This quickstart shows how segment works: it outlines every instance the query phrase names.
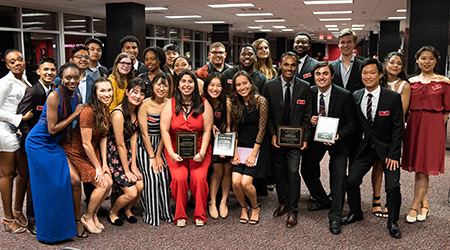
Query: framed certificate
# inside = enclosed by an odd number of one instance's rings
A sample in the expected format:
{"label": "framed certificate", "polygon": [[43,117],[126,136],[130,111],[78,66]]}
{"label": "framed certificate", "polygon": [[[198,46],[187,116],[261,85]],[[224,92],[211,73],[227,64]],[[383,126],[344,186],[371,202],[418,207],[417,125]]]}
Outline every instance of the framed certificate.
{"label": "framed certificate", "polygon": [[299,147],[303,146],[303,140],[304,128],[301,126],[297,127],[293,126],[278,126],[277,131],[277,143],[279,146],[286,147]]}
{"label": "framed certificate", "polygon": [[330,143],[334,144],[335,142],[334,140],[337,134],[337,131],[339,123],[339,118],[327,117],[323,116],[319,116],[318,118],[318,122],[317,123],[314,137],[314,141]]}
{"label": "framed certificate", "polygon": [[197,148],[197,132],[177,132],[176,135],[176,145],[177,153],[181,158],[186,159],[193,159],[196,154],[198,153]]}
{"label": "framed certificate", "polygon": [[234,156],[236,139],[236,134],[235,132],[225,133],[221,133],[217,132],[216,135],[214,142],[213,155],[215,155]]}

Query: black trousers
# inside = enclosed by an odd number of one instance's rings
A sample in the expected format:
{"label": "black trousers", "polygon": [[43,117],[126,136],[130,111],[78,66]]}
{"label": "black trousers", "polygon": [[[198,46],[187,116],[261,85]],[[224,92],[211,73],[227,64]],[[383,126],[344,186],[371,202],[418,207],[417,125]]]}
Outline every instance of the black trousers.
{"label": "black trousers", "polygon": [[379,159],[375,147],[368,145],[360,155],[360,156],[355,159],[349,170],[349,175],[346,183],[347,187],[348,201],[350,208],[350,213],[362,213],[361,206],[361,199],[360,186],[365,175],[371,168],[376,161],[381,160],[383,163],[383,168],[385,176],[385,189],[387,196],[388,219],[388,223],[396,223],[399,218],[399,213],[401,205],[400,178],[400,167],[395,170],[390,170],[386,168],[385,159]]}
{"label": "black trousers", "polygon": [[[331,205],[331,207],[328,214],[329,220],[336,221],[341,221],[342,217],[342,213],[345,197],[345,187],[347,164],[347,156],[343,151],[338,149],[338,145],[329,146],[325,145],[321,142],[313,142],[309,144],[309,148],[304,152],[301,167],[301,172],[305,183],[312,197],[322,204]],[[320,179],[320,163],[327,150],[330,155],[329,172],[330,170],[330,185],[332,201],[329,199],[327,194],[324,189]]]}
{"label": "black trousers", "polygon": [[290,213],[298,213],[298,204],[300,196],[300,178],[299,169],[301,153],[301,150],[297,148],[278,148],[272,147],[272,170],[276,185],[276,189],[278,197],[279,204],[288,204]]}

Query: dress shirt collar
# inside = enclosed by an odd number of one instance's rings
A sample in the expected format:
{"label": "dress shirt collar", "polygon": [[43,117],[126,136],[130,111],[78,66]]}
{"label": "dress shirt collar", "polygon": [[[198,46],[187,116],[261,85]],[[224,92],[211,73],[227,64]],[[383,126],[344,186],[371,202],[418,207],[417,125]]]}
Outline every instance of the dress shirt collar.
{"label": "dress shirt collar", "polygon": [[320,99],[320,94],[323,94],[324,97],[326,97],[330,94],[331,94],[332,85],[330,85],[330,88],[324,92],[321,92],[319,88],[318,91],[318,95]]}
{"label": "dress shirt collar", "polygon": [[381,89],[379,85],[378,86],[376,89],[371,92],[367,91],[369,90],[365,89],[364,94],[364,98],[367,98],[367,95],[370,93],[374,96],[372,98],[378,99],[381,91]]}

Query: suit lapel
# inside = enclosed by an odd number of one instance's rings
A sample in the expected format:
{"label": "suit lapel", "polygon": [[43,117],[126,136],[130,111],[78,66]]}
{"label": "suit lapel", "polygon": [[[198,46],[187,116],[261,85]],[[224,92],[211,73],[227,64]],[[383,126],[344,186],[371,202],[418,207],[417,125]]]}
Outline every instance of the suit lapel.
{"label": "suit lapel", "polygon": [[282,77],[281,75],[277,82],[278,83],[277,88],[275,88],[276,93],[274,93],[274,96],[278,96],[280,97],[279,100],[279,104],[282,110],[283,109],[284,109],[283,91],[282,81],[281,78]]}
{"label": "suit lapel", "polygon": [[316,85],[311,88],[312,96],[311,101],[312,99],[312,113],[313,115],[317,115],[318,114],[317,109],[318,111],[317,103],[318,88],[319,87],[315,87],[318,85]]}
{"label": "suit lapel", "polygon": [[374,119],[374,123],[376,122],[379,116],[379,111],[384,109],[384,107],[380,107],[383,105],[382,99],[384,98],[384,92],[382,87],[380,86],[379,85],[380,89],[380,93],[379,98],[377,105],[377,108]]}
{"label": "suit lapel", "polygon": [[338,94],[336,88],[332,86],[331,85],[332,90],[331,88],[330,98],[330,102],[328,106],[328,111],[327,115],[330,116],[332,116],[337,97],[335,96]]}
{"label": "suit lapel", "polygon": [[302,66],[300,73],[300,78],[304,79],[303,78],[303,74],[304,75],[307,68],[307,67],[309,60],[309,56],[307,56],[306,55],[305,60]]}
{"label": "suit lapel", "polygon": [[340,68],[340,61],[338,58],[335,62],[334,73],[334,83],[339,86],[344,88],[341,75]]}

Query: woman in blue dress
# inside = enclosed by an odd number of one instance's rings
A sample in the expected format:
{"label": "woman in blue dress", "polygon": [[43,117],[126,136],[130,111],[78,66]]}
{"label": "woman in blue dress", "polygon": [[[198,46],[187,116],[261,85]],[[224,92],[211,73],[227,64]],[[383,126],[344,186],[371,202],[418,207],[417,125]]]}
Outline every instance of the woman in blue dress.
{"label": "woman in blue dress", "polygon": [[80,96],[74,93],[79,83],[80,72],[78,66],[73,63],[67,63],[60,67],[60,76],[63,82],[57,89],[49,94],[41,116],[37,124],[30,132],[26,140],[26,150],[29,164],[31,188],[33,195],[33,200],[38,240],[47,243],[65,240],[77,235],[81,237],[86,237],[79,217],[75,219],[70,173],[67,157],[61,145],[71,139],[72,133],[72,123],[82,111],[83,107],[80,103]]}

